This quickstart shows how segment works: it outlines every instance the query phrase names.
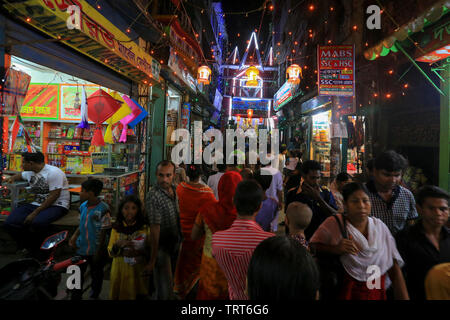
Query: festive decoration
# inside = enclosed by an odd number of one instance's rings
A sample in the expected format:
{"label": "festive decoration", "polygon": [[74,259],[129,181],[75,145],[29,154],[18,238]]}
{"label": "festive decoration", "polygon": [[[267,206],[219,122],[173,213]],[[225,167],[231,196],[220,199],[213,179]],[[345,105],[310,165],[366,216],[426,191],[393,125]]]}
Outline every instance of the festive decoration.
{"label": "festive decoration", "polygon": [[132,128],[145,118],[148,114],[146,110],[138,103],[133,99],[123,95],[122,97],[126,103],[132,110],[133,117],[129,123],[128,124],[129,127]]}
{"label": "festive decoration", "polygon": [[84,86],[82,88],[81,107],[80,105],[81,113],[81,121],[77,128],[87,129],[89,128],[88,119],[88,108],[86,100],[86,92]]}
{"label": "festive decoration", "polygon": [[126,142],[127,138],[128,125],[131,122],[136,118],[142,113],[141,109],[128,97],[124,95],[123,94],[122,98],[131,109],[132,111],[133,112],[122,119],[120,121],[123,127],[119,142]]}
{"label": "festive decoration", "polygon": [[237,123],[240,123],[240,115],[237,115],[236,120]]}
{"label": "festive decoration", "polygon": [[253,87],[258,86],[258,81],[257,77],[259,76],[259,70],[254,66],[250,66],[245,72],[248,78],[246,85],[247,86]]}
{"label": "festive decoration", "polygon": [[293,84],[299,84],[300,82],[300,78],[302,75],[302,70],[300,66],[296,64],[293,64],[287,68],[286,73],[288,79],[286,80],[289,82]]}
{"label": "festive decoration", "polygon": [[198,68],[198,73],[197,78],[198,82],[207,85],[211,82],[211,69],[207,66],[204,65]]}
{"label": "festive decoration", "polygon": [[251,119],[253,114],[253,110],[252,109],[248,109],[247,112],[248,118]]}
{"label": "festive decoration", "polygon": [[101,124],[114,114],[120,108],[120,104],[106,92],[100,89],[93,94],[87,98],[88,110],[88,118],[96,124],[96,128],[90,145],[97,146],[104,146],[105,144],[101,129]]}
{"label": "festive decoration", "polygon": [[107,128],[105,132],[104,139],[105,143],[112,144],[114,143],[112,129],[113,125],[128,115],[130,115],[132,112],[131,108],[128,106],[120,95],[120,94],[115,91],[111,93],[111,96],[121,104],[121,106],[119,110],[110,117],[107,121],[108,125]]}
{"label": "festive decoration", "polygon": [[2,81],[4,82],[2,90],[2,105],[3,109],[2,114],[7,114],[14,115],[19,113],[19,106],[22,106],[24,100],[31,80],[31,76],[25,73],[15,69],[9,68],[6,72],[5,77]]}

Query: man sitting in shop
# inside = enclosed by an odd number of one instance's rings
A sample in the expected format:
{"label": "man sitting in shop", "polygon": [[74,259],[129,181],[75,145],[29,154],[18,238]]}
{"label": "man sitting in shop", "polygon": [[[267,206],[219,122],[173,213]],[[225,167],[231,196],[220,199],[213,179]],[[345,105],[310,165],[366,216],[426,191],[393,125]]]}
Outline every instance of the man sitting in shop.
{"label": "man sitting in shop", "polygon": [[23,172],[17,174],[7,179],[6,183],[12,183],[23,179],[29,183],[27,191],[35,195],[34,202],[25,204],[13,210],[4,223],[5,228],[17,243],[19,250],[26,254],[29,253],[38,258],[39,247],[41,243],[47,235],[50,224],[68,213],[70,198],[68,182],[65,173],[60,169],[51,165],[45,164],[44,156],[41,152],[27,153],[22,154],[23,162]]}

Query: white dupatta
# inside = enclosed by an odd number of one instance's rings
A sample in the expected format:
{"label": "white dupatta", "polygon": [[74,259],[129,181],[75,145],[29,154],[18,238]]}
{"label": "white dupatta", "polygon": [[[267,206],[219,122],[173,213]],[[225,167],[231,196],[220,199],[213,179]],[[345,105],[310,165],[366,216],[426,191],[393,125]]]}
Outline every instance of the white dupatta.
{"label": "white dupatta", "polygon": [[397,249],[395,241],[388,228],[380,219],[372,217],[368,217],[368,239],[366,239],[362,233],[349,223],[346,224],[347,231],[352,237],[360,251],[356,255],[350,254],[341,255],[340,260],[347,273],[356,280],[364,282],[373,274],[373,271],[367,273],[369,266],[378,266],[380,270],[380,276],[384,275],[393,265],[394,258],[401,267],[405,264]]}

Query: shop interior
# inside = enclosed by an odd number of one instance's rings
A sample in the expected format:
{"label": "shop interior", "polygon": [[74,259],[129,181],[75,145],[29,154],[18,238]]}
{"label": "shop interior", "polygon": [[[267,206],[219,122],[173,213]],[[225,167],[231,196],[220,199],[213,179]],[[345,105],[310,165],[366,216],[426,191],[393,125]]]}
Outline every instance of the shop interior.
{"label": "shop interior", "polygon": [[[113,209],[117,207],[120,196],[133,193],[137,187],[139,158],[139,146],[132,131],[128,129],[127,143],[119,142],[121,130],[120,121],[112,126],[113,138],[114,143],[103,146],[91,146],[91,141],[95,127],[94,123],[89,121],[90,129],[76,128],[81,121],[80,106],[82,89],[84,88],[87,97],[100,88],[112,95],[123,95],[112,90],[84,80],[23,59],[19,57],[11,56],[11,67],[24,72],[32,77],[26,97],[20,110],[24,125],[32,141],[32,146],[43,153],[47,164],[57,166],[66,173],[70,186],[72,204],[76,203],[82,182],[89,176],[93,175],[104,182],[102,197]],[[22,170],[22,152],[26,152],[28,148],[22,126],[14,141],[11,137],[11,131],[15,117],[9,117],[10,139],[9,144],[14,143],[12,150],[7,156],[6,174],[13,174]],[[0,212],[8,212],[22,200],[25,200],[26,192],[14,190],[10,198],[0,200]],[[108,124],[103,122],[102,129],[104,135]]]}

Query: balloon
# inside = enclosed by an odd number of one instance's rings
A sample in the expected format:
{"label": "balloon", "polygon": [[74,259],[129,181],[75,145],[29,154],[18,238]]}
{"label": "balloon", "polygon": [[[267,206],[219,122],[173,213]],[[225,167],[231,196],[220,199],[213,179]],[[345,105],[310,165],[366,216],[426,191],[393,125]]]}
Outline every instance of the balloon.
{"label": "balloon", "polygon": [[87,98],[88,110],[88,118],[96,124],[95,132],[90,145],[99,146],[104,146],[105,144],[101,130],[101,124],[111,117],[114,113],[118,111],[120,107],[120,104],[106,92],[101,88]]}

